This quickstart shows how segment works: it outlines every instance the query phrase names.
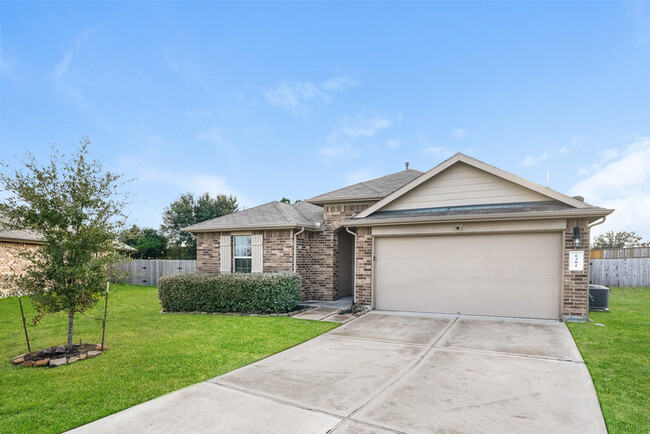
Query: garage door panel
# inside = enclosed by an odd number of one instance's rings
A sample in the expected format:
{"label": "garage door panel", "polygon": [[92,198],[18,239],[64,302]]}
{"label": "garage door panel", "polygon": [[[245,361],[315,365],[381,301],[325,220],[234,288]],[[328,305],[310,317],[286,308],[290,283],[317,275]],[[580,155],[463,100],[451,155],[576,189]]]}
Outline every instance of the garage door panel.
{"label": "garage door panel", "polygon": [[375,242],[376,254],[375,283],[375,305],[378,309],[540,318],[558,318],[561,274],[561,235],[557,233],[531,233],[527,234],[505,234],[377,238]]}

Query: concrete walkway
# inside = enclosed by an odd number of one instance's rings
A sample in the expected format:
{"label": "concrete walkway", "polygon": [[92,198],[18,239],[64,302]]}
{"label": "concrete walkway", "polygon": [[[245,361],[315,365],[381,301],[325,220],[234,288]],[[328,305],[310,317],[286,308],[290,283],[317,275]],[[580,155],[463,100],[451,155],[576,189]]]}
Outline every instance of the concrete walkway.
{"label": "concrete walkway", "polygon": [[311,341],[208,381],[189,387],[118,413],[75,430],[81,433],[170,432],[307,433],[482,432],[605,433],[606,429],[591,379],[571,336],[563,323],[382,312],[371,312]]}
{"label": "concrete walkway", "polygon": [[341,323],[345,323],[357,318],[357,315],[350,313],[340,314],[341,308],[321,307],[317,307],[300,313],[293,316],[294,318],[333,322]]}

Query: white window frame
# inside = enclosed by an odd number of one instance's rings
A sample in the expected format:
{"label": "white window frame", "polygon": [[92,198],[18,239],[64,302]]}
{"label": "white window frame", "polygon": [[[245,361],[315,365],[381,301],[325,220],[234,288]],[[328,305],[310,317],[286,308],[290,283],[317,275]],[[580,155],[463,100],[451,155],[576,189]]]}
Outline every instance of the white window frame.
{"label": "white window frame", "polygon": [[[253,264],[252,239],[252,235],[234,235],[232,238],[232,250],[233,258],[232,271],[235,273],[241,273],[248,274],[252,272]],[[251,252],[250,256],[240,256],[236,255],[237,248],[235,238],[249,238],[250,242],[249,244],[250,246]],[[251,264],[250,271],[247,272],[237,271],[236,268],[237,259],[249,259]]]}

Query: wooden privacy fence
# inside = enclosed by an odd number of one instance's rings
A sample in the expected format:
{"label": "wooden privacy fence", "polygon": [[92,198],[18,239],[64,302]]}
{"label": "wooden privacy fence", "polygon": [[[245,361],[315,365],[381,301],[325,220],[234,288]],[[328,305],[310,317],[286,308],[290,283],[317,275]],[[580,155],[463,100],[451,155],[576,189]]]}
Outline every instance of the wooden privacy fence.
{"label": "wooden privacy fence", "polygon": [[590,264],[590,282],[593,284],[599,284],[611,287],[650,287],[650,258],[629,258],[627,259],[591,259]]}
{"label": "wooden privacy fence", "polygon": [[620,248],[602,249],[590,250],[590,259],[616,259],[639,258],[650,258],[650,247],[632,247],[628,248]]}
{"label": "wooden privacy fence", "polygon": [[178,274],[193,273],[196,271],[196,260],[159,260],[151,259],[149,260],[135,260],[128,262],[119,264],[115,267],[119,272],[128,274],[121,282],[135,285],[156,286],[160,277]]}

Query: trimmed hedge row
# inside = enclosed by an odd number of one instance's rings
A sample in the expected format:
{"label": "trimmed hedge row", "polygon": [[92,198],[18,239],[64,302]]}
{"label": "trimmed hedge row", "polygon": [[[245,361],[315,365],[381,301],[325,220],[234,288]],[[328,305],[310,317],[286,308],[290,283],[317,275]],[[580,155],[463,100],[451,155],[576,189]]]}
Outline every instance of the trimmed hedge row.
{"label": "trimmed hedge row", "polygon": [[227,312],[250,313],[285,313],[294,309],[301,300],[300,288],[302,283],[299,275],[295,273],[212,274],[194,273],[162,277],[158,284],[158,296],[164,310],[170,312]]}

